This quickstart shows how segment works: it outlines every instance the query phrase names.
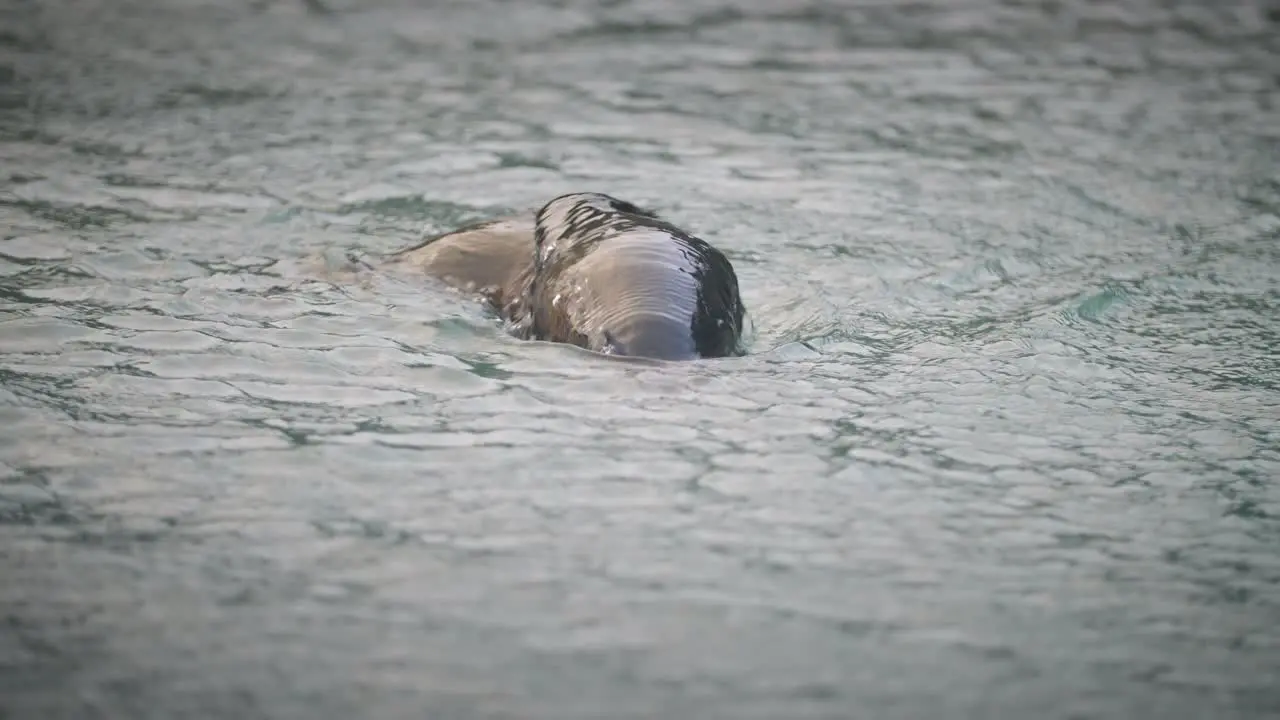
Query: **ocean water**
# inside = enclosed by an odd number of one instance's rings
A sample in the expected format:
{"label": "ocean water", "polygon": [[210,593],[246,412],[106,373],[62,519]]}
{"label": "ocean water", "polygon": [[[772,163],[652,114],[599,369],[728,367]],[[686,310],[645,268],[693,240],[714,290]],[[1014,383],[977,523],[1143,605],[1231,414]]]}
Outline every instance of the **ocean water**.
{"label": "ocean water", "polygon": [[[1280,8],[1263,2],[959,0],[809,2],[701,0],[371,0],[0,0],[0,719],[585,718],[1280,718]],[[581,190],[602,191],[648,206],[721,248],[735,265],[754,329],[746,357],[680,364],[617,362],[570,347],[514,340],[481,304],[423,278],[376,269],[378,258],[423,236]]]}

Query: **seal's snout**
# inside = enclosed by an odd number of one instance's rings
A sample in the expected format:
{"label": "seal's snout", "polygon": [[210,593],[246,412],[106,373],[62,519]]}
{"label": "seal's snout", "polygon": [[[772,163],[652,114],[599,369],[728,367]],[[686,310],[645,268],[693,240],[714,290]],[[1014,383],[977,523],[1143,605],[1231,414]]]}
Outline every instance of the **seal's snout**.
{"label": "seal's snout", "polygon": [[612,325],[604,331],[604,346],[601,350],[607,354],[675,361],[696,359],[699,355],[688,324],[663,315],[647,313],[629,317]]}

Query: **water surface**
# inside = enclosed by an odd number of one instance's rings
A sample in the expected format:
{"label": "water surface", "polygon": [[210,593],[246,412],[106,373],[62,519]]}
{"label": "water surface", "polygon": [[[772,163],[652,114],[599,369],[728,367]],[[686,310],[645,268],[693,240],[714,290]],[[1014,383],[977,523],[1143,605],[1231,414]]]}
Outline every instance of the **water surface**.
{"label": "water surface", "polygon": [[[1248,2],[654,2],[284,2],[2,0],[0,17],[0,717],[9,718],[1021,718],[1260,718],[1280,715],[1280,303],[1280,38],[1276,11]],[[475,301],[416,278],[346,268],[460,224],[584,189],[648,205],[723,249],[735,264],[755,328],[748,357],[675,365],[614,362],[569,347],[516,341]]]}

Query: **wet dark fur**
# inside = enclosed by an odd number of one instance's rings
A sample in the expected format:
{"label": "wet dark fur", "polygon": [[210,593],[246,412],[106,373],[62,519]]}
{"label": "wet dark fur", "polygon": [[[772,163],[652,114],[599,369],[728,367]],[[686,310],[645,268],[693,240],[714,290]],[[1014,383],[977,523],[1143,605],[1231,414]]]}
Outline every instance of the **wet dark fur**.
{"label": "wet dark fur", "polygon": [[[534,216],[533,234],[528,260],[520,258],[508,282],[482,290],[517,337],[567,343],[608,353],[632,354],[612,340],[608,326],[578,327],[572,314],[553,301],[565,288],[561,281],[574,266],[598,252],[613,253],[610,242],[627,236],[634,245],[635,231],[650,233],[658,251],[671,251],[672,272],[686,273],[694,280],[695,308],[671,307],[692,312],[688,333],[697,356],[707,358],[739,355],[744,313],[735,272],[727,258],[713,246],[631,203],[598,193],[576,193],[559,197],[542,206]],[[497,226],[499,221],[474,224],[427,240],[397,254],[411,254],[453,236]],[[627,284],[627,253],[617,254],[618,267],[607,269],[600,281]],[[513,240],[513,246],[492,257],[507,260],[523,242]],[[453,269],[454,280],[467,274]],[[688,302],[688,294],[672,302]],[[425,264],[427,273],[436,269]]]}
{"label": "wet dark fur", "polygon": [[[697,286],[697,306],[689,329],[698,355],[702,357],[720,357],[739,354],[744,309],[740,299],[736,275],[728,259],[713,246],[631,203],[601,194],[583,193],[554,199],[537,212],[534,241],[534,264],[517,282],[521,287],[503,311],[516,327],[516,332],[526,338],[566,342],[585,347],[589,345],[582,328],[574,328],[566,314],[555,312],[551,300],[556,288],[548,281],[619,236],[637,230],[657,230],[685,256],[681,270],[691,274]],[[549,210],[558,199],[581,196],[558,223]]]}

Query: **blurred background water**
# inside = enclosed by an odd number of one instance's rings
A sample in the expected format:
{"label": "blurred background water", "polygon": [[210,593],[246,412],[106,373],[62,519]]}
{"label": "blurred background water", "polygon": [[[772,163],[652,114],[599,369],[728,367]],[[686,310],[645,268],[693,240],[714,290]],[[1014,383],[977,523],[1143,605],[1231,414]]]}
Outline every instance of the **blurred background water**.
{"label": "blurred background water", "polygon": [[[76,718],[1280,718],[1280,8],[1260,2],[992,0],[796,2],[777,0],[376,0],[0,0],[0,718]],[[607,361],[572,348],[513,340],[480,304],[421,279],[377,271],[337,272],[347,256],[373,258],[435,232],[579,190],[599,190],[647,205],[722,248],[735,264],[755,329],[748,357],[668,366]]]}

